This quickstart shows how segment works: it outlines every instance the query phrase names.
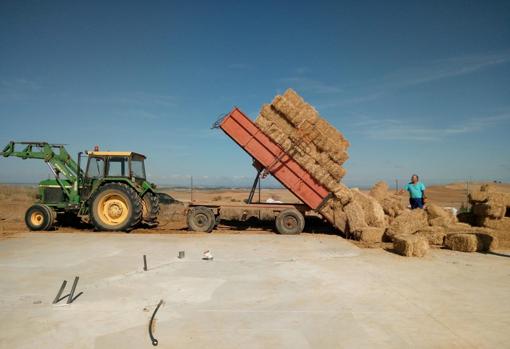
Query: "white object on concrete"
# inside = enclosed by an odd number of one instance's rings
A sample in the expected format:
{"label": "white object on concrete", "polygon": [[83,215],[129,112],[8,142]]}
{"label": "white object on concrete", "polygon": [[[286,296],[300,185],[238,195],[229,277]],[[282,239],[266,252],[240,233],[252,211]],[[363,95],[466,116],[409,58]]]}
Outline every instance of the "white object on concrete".
{"label": "white object on concrete", "polygon": [[214,257],[213,256],[210,250],[206,250],[208,251],[204,251],[202,260],[213,260]]}

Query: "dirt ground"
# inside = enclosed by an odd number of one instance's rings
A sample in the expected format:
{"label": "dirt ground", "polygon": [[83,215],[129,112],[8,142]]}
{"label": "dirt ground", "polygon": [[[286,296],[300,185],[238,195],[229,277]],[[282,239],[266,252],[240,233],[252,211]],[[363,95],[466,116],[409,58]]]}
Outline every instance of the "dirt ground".
{"label": "dirt ground", "polygon": [[[249,189],[194,189],[191,193],[190,189],[175,189],[161,188],[160,190],[170,195],[177,200],[181,201],[184,205],[163,205],[159,220],[160,224],[156,228],[150,229],[139,228],[130,233],[186,233],[185,205],[191,201],[218,203],[242,203],[249,195]],[[0,185],[0,236],[4,236],[28,231],[24,222],[24,215],[26,210],[35,200],[36,191],[35,187],[29,187],[13,185]],[[427,190],[428,200],[441,206],[459,208],[467,203],[466,196],[468,188],[465,183],[454,183],[454,184],[430,186]],[[265,233],[272,233],[272,224],[252,224],[248,226],[244,224],[238,226],[229,224],[221,224],[214,233],[235,233],[248,232],[260,234]],[[289,203],[298,203],[298,199],[286,189],[262,189],[260,195],[260,201],[264,202],[268,199]],[[327,224],[320,224],[316,218],[311,224],[307,224],[305,231],[335,234],[334,229]],[[80,225],[72,227],[57,227],[55,231],[63,233],[74,232],[78,228],[82,231],[94,231],[90,225]],[[494,184],[498,191],[510,192],[510,184]],[[481,183],[471,183],[470,188],[477,188]],[[254,197],[254,201],[259,201],[259,194],[257,190]]]}

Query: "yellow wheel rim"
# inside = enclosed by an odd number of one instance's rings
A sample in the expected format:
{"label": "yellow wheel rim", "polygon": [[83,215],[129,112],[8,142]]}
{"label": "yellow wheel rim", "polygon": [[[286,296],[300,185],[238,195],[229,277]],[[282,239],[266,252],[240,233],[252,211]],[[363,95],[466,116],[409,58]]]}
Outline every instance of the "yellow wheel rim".
{"label": "yellow wheel rim", "polygon": [[116,193],[111,193],[103,196],[98,202],[97,207],[97,211],[98,215],[102,222],[108,225],[118,225],[124,223],[128,219],[129,215],[129,207],[126,198]]}
{"label": "yellow wheel rim", "polygon": [[33,212],[30,217],[30,219],[31,223],[35,226],[38,226],[42,224],[44,220],[44,217],[42,213],[40,212]]}

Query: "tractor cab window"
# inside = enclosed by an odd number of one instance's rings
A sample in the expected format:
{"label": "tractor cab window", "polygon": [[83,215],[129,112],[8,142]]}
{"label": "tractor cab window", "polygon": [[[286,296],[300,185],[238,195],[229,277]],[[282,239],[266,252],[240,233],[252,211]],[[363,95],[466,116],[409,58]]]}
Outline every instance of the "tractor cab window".
{"label": "tractor cab window", "polygon": [[86,176],[89,178],[100,178],[104,177],[104,159],[102,158],[91,157],[89,160],[87,168],[87,172]]}
{"label": "tractor cab window", "polygon": [[110,158],[108,162],[108,176],[111,177],[129,177],[129,166],[128,157],[117,157],[113,158]]}
{"label": "tractor cab window", "polygon": [[131,162],[131,170],[132,176],[136,177],[134,178],[145,179],[146,177],[144,165],[144,161],[143,157],[135,156],[133,156]]}

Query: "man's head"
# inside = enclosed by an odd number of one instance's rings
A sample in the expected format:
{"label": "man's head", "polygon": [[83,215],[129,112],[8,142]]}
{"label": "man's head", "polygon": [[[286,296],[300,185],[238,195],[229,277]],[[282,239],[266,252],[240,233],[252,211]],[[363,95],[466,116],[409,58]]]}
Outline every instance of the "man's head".
{"label": "man's head", "polygon": [[413,183],[417,183],[419,180],[419,176],[415,174],[413,174],[411,178],[411,182]]}

